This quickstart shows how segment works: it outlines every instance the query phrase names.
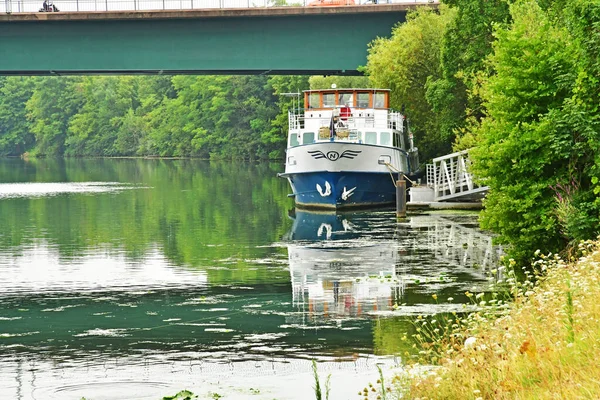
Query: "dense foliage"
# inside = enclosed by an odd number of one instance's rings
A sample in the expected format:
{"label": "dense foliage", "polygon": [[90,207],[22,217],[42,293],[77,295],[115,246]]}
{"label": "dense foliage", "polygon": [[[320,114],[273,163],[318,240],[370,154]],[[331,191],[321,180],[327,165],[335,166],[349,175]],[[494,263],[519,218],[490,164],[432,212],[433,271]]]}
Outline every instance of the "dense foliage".
{"label": "dense foliage", "polygon": [[473,170],[480,181],[490,187],[481,221],[482,226],[497,232],[502,243],[511,244],[511,256],[524,258],[531,256],[536,249],[555,252],[572,246],[576,241],[593,237],[599,232],[600,202],[600,163],[599,150],[600,122],[598,81],[600,77],[600,3],[596,0],[537,0],[519,1],[497,0],[448,0],[438,13],[424,10],[415,13],[394,29],[390,38],[378,38],[370,47],[366,70],[375,86],[392,88],[392,107],[406,106],[423,158],[435,157],[450,150],[450,142],[455,141],[454,150],[471,148]]}
{"label": "dense foliage", "polygon": [[278,97],[278,93],[308,89],[308,77],[222,76],[133,76],[97,77],[0,77],[0,155],[20,155],[26,152],[35,156],[160,156],[242,159],[271,158],[281,157],[284,149],[288,99]]}
{"label": "dense foliage", "polygon": [[471,153],[476,175],[491,188],[482,218],[482,225],[499,233],[501,241],[512,244],[514,256],[530,256],[535,250],[554,251],[571,246],[577,241],[595,236],[599,231],[600,201],[598,197],[600,173],[600,119],[598,82],[600,78],[600,3],[592,0],[573,0],[564,2],[548,2],[524,1],[511,5],[512,25],[496,29],[493,55],[488,58],[491,73],[483,74],[480,90],[486,112],[481,124],[471,130],[477,146]]}
{"label": "dense foliage", "polygon": [[477,93],[478,79],[478,73],[489,70],[485,62],[486,56],[492,52],[493,32],[494,26],[503,26],[509,22],[508,0],[447,0],[443,3],[447,3],[456,12],[443,35],[440,57],[440,71],[439,76],[432,76],[427,83],[427,99],[439,119],[440,135],[451,140],[457,134],[461,134],[470,124],[479,120],[483,114],[480,98]]}
{"label": "dense foliage", "polygon": [[426,98],[428,81],[441,78],[440,58],[443,36],[447,26],[456,14],[454,10],[442,8],[439,14],[427,9],[423,9],[408,15],[406,23],[397,25],[394,29],[390,38],[379,38],[372,43],[369,49],[368,62],[365,68],[374,87],[391,88],[391,107],[404,110],[410,121],[416,144],[419,148],[423,160],[449,153],[451,149],[451,138],[441,135],[441,114],[434,112],[432,106]]}

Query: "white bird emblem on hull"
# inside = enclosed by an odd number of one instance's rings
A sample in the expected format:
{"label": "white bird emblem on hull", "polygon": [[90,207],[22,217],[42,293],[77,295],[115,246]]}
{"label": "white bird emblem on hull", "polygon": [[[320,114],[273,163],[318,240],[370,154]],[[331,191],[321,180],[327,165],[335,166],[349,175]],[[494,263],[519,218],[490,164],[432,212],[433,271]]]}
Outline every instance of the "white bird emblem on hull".
{"label": "white bird emblem on hull", "polygon": [[326,180],[325,185],[325,191],[323,191],[323,189],[320,184],[316,183],[316,188],[319,193],[322,197],[326,197],[330,195],[331,193],[331,186]]}
{"label": "white bird emblem on hull", "polygon": [[330,224],[322,223],[318,229],[317,234],[318,237],[321,237],[325,230],[326,238],[329,239],[330,239],[332,235],[332,227]]}
{"label": "white bird emblem on hull", "polygon": [[356,187],[353,188],[349,190],[348,191],[346,187],[345,186],[341,195],[341,198],[344,200],[346,200],[353,195],[353,193],[356,188]]}

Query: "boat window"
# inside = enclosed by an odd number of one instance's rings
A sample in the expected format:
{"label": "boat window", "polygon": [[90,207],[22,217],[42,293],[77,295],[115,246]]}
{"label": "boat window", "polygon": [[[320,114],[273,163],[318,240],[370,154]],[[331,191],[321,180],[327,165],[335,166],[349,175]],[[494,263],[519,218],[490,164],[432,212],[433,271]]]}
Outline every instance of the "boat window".
{"label": "boat window", "polygon": [[407,150],[410,145],[410,143],[407,130],[404,130],[402,134],[403,148]]}
{"label": "boat window", "polygon": [[353,106],[353,94],[351,93],[340,93],[338,99],[338,105],[346,105]]}
{"label": "boat window", "polygon": [[368,144],[377,144],[377,133],[375,132],[365,132],[365,143]]}
{"label": "boat window", "polygon": [[310,144],[314,142],[315,136],[314,132],[305,132],[304,131],[302,144]]}
{"label": "boat window", "polygon": [[357,106],[363,108],[368,108],[369,106],[369,93],[358,93],[357,96]]}
{"label": "boat window", "polygon": [[309,98],[309,108],[320,108],[320,97],[319,93],[310,93]]}
{"label": "boat window", "polygon": [[328,94],[323,94],[323,107],[334,107],[335,105],[335,94],[333,93],[326,93]]}
{"label": "boat window", "polygon": [[293,133],[291,134],[290,135],[289,146],[291,147],[299,145],[298,136],[297,134]]}
{"label": "boat window", "polygon": [[402,137],[399,132],[394,132],[393,141],[394,139],[393,147],[405,148],[404,144],[402,141]]}
{"label": "boat window", "polygon": [[385,106],[385,93],[375,93],[374,98],[374,108],[384,108]]}
{"label": "boat window", "polygon": [[389,132],[381,132],[380,137],[380,145],[386,146],[390,146],[391,144],[391,133]]}

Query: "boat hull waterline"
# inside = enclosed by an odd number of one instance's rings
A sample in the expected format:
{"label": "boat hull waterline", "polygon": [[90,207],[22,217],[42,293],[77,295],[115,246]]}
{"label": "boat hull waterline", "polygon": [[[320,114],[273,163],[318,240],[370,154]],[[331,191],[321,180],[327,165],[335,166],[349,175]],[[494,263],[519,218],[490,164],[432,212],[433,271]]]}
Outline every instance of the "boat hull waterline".
{"label": "boat hull waterline", "polygon": [[340,210],[354,208],[364,208],[389,205],[395,204],[396,190],[392,177],[389,173],[351,172],[335,172],[321,171],[316,172],[285,174],[292,188],[295,201],[297,207],[311,209],[325,209]]}

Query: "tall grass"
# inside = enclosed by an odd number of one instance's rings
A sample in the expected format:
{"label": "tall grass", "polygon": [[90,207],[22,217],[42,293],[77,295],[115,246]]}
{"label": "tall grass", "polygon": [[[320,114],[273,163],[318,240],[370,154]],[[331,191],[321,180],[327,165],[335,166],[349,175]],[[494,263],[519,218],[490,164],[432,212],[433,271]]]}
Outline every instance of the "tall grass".
{"label": "tall grass", "polygon": [[[537,278],[518,282],[511,276],[513,301],[509,303],[479,294],[471,296],[480,309],[468,317],[453,316],[441,331],[439,327],[423,329],[417,334],[421,336],[421,362],[433,362],[440,367],[405,377],[397,383],[394,398],[425,399],[580,399],[600,399],[600,364],[597,359],[600,351],[600,255],[597,242],[580,242],[578,248],[581,259],[567,263],[556,255],[540,255],[533,268],[541,273]],[[411,366],[418,371],[419,361]],[[433,326],[430,321],[420,326]]]}
{"label": "tall grass", "polygon": [[[318,372],[317,367],[317,363],[313,358],[312,363],[312,367],[313,375],[315,382],[314,388],[315,394],[315,400],[323,400],[323,395]],[[330,388],[330,381],[331,375],[328,375],[325,384],[325,400],[329,400]]]}

